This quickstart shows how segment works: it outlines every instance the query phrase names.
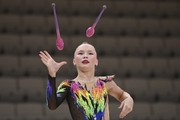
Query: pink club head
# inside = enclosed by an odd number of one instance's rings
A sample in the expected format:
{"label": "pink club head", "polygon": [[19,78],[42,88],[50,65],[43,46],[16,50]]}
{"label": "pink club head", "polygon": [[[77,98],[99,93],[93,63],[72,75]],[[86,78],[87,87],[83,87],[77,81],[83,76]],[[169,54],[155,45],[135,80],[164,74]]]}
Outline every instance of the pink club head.
{"label": "pink club head", "polygon": [[88,37],[92,37],[93,36],[95,32],[95,28],[102,14],[107,7],[106,5],[103,5],[102,9],[100,13],[91,27],[89,27],[86,31],[86,36]]}
{"label": "pink club head", "polygon": [[95,31],[93,27],[89,27],[86,31],[86,36],[89,37],[93,36],[93,35]]}
{"label": "pink club head", "polygon": [[53,10],[55,23],[56,31],[57,37],[56,42],[56,46],[58,49],[59,50],[63,50],[64,46],[64,42],[62,38],[61,39],[60,31],[58,23],[57,14],[56,15],[55,3],[52,3]]}
{"label": "pink club head", "polygon": [[56,41],[56,46],[58,49],[59,50],[63,50],[64,46],[64,43],[62,38],[57,38]]}

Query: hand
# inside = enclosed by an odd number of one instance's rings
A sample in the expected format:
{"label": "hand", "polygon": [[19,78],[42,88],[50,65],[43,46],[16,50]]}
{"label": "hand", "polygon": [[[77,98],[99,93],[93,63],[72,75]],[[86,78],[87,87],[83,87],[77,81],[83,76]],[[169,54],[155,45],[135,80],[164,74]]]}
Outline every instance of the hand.
{"label": "hand", "polygon": [[58,63],[55,61],[54,60],[49,54],[47,51],[41,52],[43,51],[40,51],[39,56],[41,57],[41,61],[47,66],[49,74],[51,77],[55,77],[56,76],[56,72],[59,70],[62,65],[67,64],[67,62],[65,61],[61,61],[63,62]]}
{"label": "hand", "polygon": [[132,98],[127,98],[123,101],[122,101],[121,105],[119,107],[120,110],[122,107],[122,110],[119,116],[120,119],[121,117],[121,119],[125,117],[126,115],[132,111],[133,107],[133,105],[134,103]]}

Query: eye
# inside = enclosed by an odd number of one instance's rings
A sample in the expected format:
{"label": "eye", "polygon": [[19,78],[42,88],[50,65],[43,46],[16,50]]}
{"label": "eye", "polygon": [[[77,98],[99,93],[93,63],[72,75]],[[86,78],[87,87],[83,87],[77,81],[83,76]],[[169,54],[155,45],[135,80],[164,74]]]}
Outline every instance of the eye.
{"label": "eye", "polygon": [[94,55],[91,51],[89,54],[90,55]]}
{"label": "eye", "polygon": [[79,52],[78,55],[83,55],[83,53],[81,52]]}

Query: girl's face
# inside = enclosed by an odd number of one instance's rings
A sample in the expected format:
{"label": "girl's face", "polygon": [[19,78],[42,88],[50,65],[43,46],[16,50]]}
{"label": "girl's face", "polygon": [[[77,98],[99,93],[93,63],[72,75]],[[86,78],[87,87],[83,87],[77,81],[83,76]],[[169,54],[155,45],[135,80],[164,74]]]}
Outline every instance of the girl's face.
{"label": "girl's face", "polygon": [[76,65],[77,69],[81,70],[82,71],[88,71],[94,69],[94,66],[98,64],[97,55],[97,54],[94,47],[92,45],[88,44],[80,44],[82,45],[78,46],[74,54],[73,64]]}

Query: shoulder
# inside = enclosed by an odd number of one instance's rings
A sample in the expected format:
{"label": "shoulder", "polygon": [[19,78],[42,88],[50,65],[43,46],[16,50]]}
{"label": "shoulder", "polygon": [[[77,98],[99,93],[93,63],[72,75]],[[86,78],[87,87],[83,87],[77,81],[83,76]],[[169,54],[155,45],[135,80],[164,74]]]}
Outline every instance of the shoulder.
{"label": "shoulder", "polygon": [[115,76],[116,75],[108,75],[106,76],[98,76],[98,80],[99,79],[105,82],[109,82],[114,80]]}
{"label": "shoulder", "polygon": [[71,80],[66,79],[62,81],[59,85],[57,89],[57,93],[60,92],[64,92],[69,89],[69,88],[71,84]]}
{"label": "shoulder", "polygon": [[68,79],[63,80],[60,84],[59,87],[66,86],[70,86],[70,85],[72,81]]}

